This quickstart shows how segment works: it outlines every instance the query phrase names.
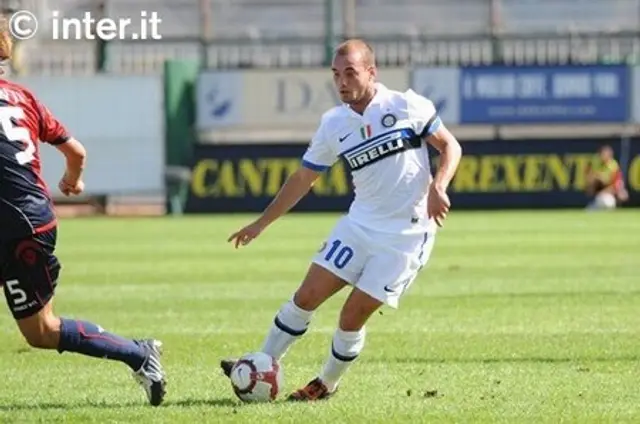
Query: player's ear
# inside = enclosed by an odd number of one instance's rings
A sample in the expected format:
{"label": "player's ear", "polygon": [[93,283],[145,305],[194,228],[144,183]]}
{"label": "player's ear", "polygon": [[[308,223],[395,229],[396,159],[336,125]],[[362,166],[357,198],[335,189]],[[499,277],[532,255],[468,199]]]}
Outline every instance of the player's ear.
{"label": "player's ear", "polygon": [[370,66],[369,68],[370,80],[373,81],[377,80],[377,68],[374,66]]}

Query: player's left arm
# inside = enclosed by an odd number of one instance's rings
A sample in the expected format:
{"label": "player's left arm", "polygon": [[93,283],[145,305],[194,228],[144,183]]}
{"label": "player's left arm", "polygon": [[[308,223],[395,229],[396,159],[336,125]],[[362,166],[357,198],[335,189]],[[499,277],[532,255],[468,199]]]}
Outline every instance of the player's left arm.
{"label": "player's left arm", "polygon": [[428,216],[434,219],[438,226],[442,226],[450,207],[450,203],[447,193],[447,189],[457,170],[462,154],[462,149],[456,137],[446,128],[438,114],[433,103],[428,99],[410,90],[407,93],[407,110],[415,132],[427,143],[431,145],[440,152],[440,164],[430,185],[427,206]]}
{"label": "player's left arm", "polygon": [[448,187],[458,167],[462,154],[462,150],[460,144],[454,135],[446,128],[433,103],[428,99],[423,96],[419,95],[410,89],[407,93],[407,109],[412,122],[414,131],[427,143],[432,145],[440,154],[441,158],[439,167],[434,178],[433,185],[436,188],[444,192]]}
{"label": "player's left arm", "polygon": [[432,132],[424,138],[426,142],[432,145],[440,154],[440,163],[432,184],[436,190],[445,192],[454,176],[459,164],[462,154],[462,148],[456,137],[440,122],[439,126]]}
{"label": "player's left arm", "polygon": [[68,137],[65,142],[54,145],[64,156],[66,160],[66,170],[63,178],[63,182],[69,185],[73,186],[77,185],[80,180],[81,182],[86,160],[86,149],[79,141],[72,137]]}
{"label": "player's left arm", "polygon": [[78,194],[83,191],[82,177],[86,162],[87,153],[83,144],[79,141],[70,135],[66,128],[53,114],[46,106],[37,100],[35,100],[36,106],[40,115],[40,125],[39,138],[44,142],[53,145],[65,157],[66,165],[65,172],[60,182],[59,187],[65,195],[72,194]]}
{"label": "player's left arm", "polygon": [[450,183],[454,176],[460,161],[462,153],[461,147],[458,141],[441,122],[437,129],[436,129],[425,137],[426,141],[437,149],[440,153],[440,163],[433,180],[429,188],[429,194],[427,200],[427,213],[430,218],[433,218],[438,226],[443,227],[443,226],[451,205],[447,192]]}

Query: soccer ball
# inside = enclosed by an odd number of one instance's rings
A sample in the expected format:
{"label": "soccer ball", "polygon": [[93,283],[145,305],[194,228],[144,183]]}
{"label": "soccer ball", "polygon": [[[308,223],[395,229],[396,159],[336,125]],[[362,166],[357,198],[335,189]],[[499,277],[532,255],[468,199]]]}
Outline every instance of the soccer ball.
{"label": "soccer ball", "polygon": [[235,394],[244,402],[269,402],[276,399],[283,384],[283,372],[281,367],[277,360],[270,355],[260,352],[254,352],[242,356],[235,364],[230,373],[230,380]]}

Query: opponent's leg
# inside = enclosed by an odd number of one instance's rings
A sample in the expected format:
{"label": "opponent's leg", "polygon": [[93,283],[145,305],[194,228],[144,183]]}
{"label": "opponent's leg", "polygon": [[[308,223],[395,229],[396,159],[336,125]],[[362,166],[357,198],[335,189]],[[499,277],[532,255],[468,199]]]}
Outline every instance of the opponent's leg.
{"label": "opponent's leg", "polygon": [[140,369],[146,359],[147,355],[145,348],[138,343],[104,331],[101,327],[90,322],[58,317],[54,315],[51,300],[45,306],[32,316],[17,320],[18,326],[26,341],[33,347],[41,349],[56,349],[59,353],[72,352],[98,358],[103,358],[123,362],[135,371]]}
{"label": "opponent's leg", "polygon": [[131,368],[135,379],[144,387],[151,405],[158,405],[162,402],[165,392],[165,376],[160,361],[160,353],[161,342],[154,340],[132,340],[104,331],[101,327],[90,322],[57,317],[52,312],[52,299],[34,315],[18,320],[17,324],[26,341],[33,347],[43,349],[56,349],[60,353],[67,351],[97,358],[103,358],[122,362]]}
{"label": "opponent's leg", "polygon": [[364,346],[365,340],[365,324],[370,317],[383,303],[355,287],[343,306],[340,316],[339,327],[334,334],[329,356],[319,377],[314,379],[303,388],[291,394],[288,400],[301,401],[308,401],[326,399],[336,392],[340,380],[349,367],[357,358]]}
{"label": "opponent's leg", "polygon": [[165,386],[164,373],[159,361],[161,343],[154,340],[131,340],[106,332],[100,327],[90,322],[57,317],[53,312],[52,301],[60,269],[57,259],[53,253],[53,247],[55,243],[55,233],[39,235],[39,239],[28,239],[16,243],[11,260],[3,271],[3,279],[6,279],[4,291],[10,308],[19,328],[25,339],[32,347],[43,349],[57,349],[59,353],[67,351],[94,357],[116,360],[127,364],[134,372],[134,377],[143,385],[152,404],[157,405],[162,401]]}

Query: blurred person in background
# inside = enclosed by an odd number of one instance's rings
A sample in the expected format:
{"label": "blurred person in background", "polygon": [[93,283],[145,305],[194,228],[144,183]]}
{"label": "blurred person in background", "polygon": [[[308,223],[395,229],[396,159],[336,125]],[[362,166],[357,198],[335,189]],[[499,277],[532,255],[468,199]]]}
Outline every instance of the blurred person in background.
{"label": "blurred person in background", "polygon": [[[24,46],[20,39],[13,38],[12,49],[12,56],[10,62],[3,58],[3,61],[7,61],[6,66],[14,76],[23,75],[26,71],[23,60]],[[21,0],[0,0],[0,13],[8,19],[15,13],[26,8]]]}
{"label": "blurred person in background", "polygon": [[597,156],[587,171],[587,179],[586,192],[591,200],[587,208],[590,209],[614,209],[620,204],[628,201],[628,194],[625,188],[623,175],[620,167],[614,156],[613,149],[608,145],[604,145],[598,149]]}

